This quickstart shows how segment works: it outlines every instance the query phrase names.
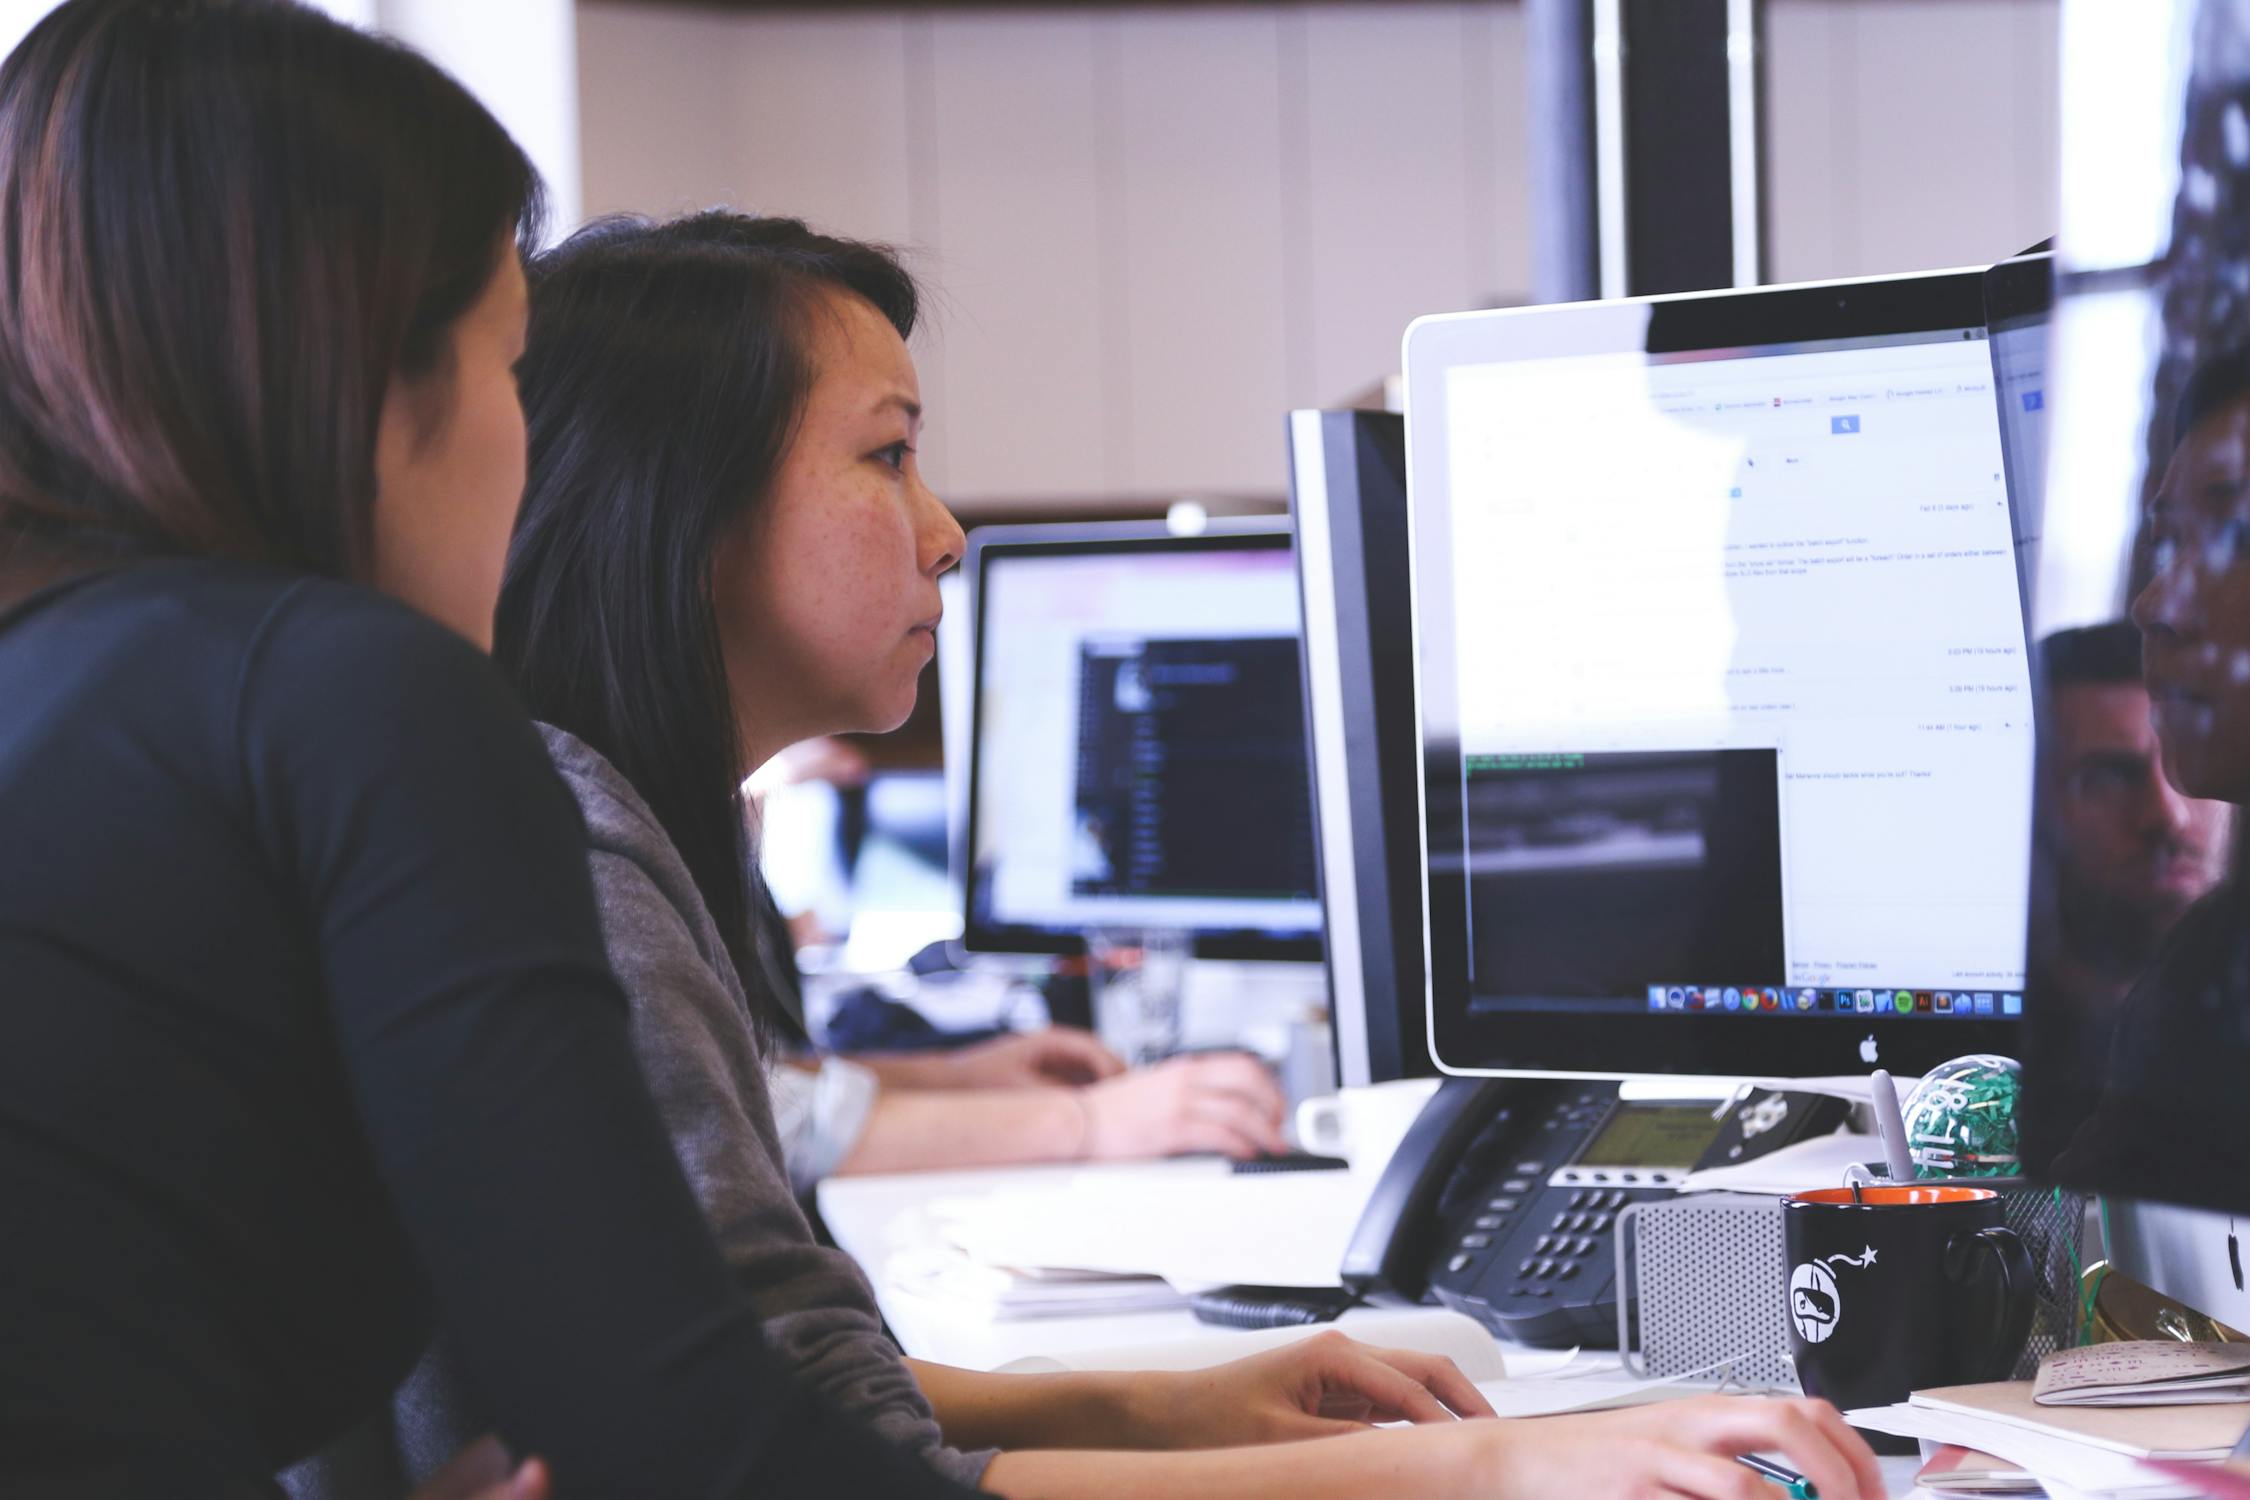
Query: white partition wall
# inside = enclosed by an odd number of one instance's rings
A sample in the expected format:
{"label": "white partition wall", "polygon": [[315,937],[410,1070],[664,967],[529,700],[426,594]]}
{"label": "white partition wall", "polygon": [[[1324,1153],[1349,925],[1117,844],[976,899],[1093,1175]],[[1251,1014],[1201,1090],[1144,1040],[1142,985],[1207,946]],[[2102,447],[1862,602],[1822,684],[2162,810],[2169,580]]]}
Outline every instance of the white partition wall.
{"label": "white partition wall", "polygon": [[423,51],[462,81],[509,130],[537,166],[547,186],[551,236],[569,232],[582,218],[576,18],[573,0],[322,0],[322,4],[344,18],[369,24],[357,11],[375,10],[374,25]]}
{"label": "white partition wall", "polygon": [[929,329],[916,349],[930,413],[924,465],[942,494],[987,516],[1010,507],[1284,493],[1283,415],[1290,407],[1335,404],[1395,369],[1403,325],[1417,312],[1519,299],[1530,280],[1520,8],[1510,0],[1404,0],[1400,3],[753,9],[579,0],[588,211],[672,212],[715,204],[802,216],[831,231],[902,244],[933,292]]}
{"label": "white partition wall", "polygon": [[[925,465],[942,494],[980,514],[1205,495],[1279,497],[1284,491],[1282,412],[1349,401],[1396,370],[1400,333],[1414,315],[1522,300],[1532,283],[1524,12],[1520,0],[795,8],[578,0],[589,209],[665,213],[714,204],[799,215],[839,232],[903,244],[936,294],[918,357],[932,415]],[[1770,280],[1870,274],[1996,259],[2053,231],[2058,0],[1765,0]]]}
{"label": "white partition wall", "polygon": [[0,0],[0,56],[12,50],[37,21],[53,8],[55,0]]}

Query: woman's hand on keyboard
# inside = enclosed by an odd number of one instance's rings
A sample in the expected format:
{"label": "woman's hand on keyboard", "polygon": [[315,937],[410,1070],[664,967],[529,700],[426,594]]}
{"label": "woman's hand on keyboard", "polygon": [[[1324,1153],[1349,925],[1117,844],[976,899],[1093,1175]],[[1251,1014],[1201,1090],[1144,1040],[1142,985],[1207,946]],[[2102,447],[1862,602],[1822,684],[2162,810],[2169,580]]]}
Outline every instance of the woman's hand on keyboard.
{"label": "woman's hand on keyboard", "polygon": [[1080,1157],[1108,1160],[1138,1159],[1214,1151],[1237,1159],[1283,1153],[1289,1149],[1281,1130],[1287,1102],[1268,1069],[1254,1057],[1240,1053],[1214,1053],[1176,1058],[1096,1083],[1080,1091],[1087,1129]]}
{"label": "woman's hand on keyboard", "polygon": [[1153,1378],[1151,1436],[1171,1448],[1212,1448],[1261,1444],[1336,1435],[1387,1422],[1433,1423],[1493,1414],[1489,1405],[1453,1362],[1440,1356],[1370,1346],[1331,1330],[1216,1367]]}
{"label": "woman's hand on keyboard", "polygon": [[1495,1423],[1490,1430],[1497,1450],[1487,1460],[1492,1483],[1477,1493],[1523,1500],[1557,1496],[1664,1497],[1668,1500],[1774,1500],[1782,1491],[1736,1459],[1739,1455],[1777,1453],[1814,1485],[1822,1500],[1883,1500],[1886,1490],[1874,1453],[1827,1402],[1799,1399],[1715,1396],[1653,1404],[1619,1411]]}

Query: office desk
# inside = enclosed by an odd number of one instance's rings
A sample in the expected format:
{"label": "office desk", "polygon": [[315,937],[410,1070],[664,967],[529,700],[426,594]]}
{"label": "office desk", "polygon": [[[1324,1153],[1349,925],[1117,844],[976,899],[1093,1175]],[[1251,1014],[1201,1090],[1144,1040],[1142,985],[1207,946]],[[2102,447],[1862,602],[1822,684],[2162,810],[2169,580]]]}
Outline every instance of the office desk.
{"label": "office desk", "polygon": [[[905,1292],[891,1284],[884,1270],[896,1238],[919,1210],[940,1199],[994,1190],[1055,1187],[1096,1173],[1201,1180],[1226,1177],[1229,1167],[1216,1160],[1192,1159],[1116,1166],[1062,1165],[828,1179],[816,1191],[821,1214],[836,1241],[866,1269],[884,1316],[908,1356],[974,1369],[991,1369],[1025,1357],[1177,1341],[1216,1332],[1183,1310],[1103,1316],[995,1321],[982,1312]],[[1912,1482],[1919,1458],[1882,1460],[1893,1497],[1917,1494]],[[1513,1368],[1552,1367],[1554,1354],[1501,1343],[1503,1356]]]}
{"label": "office desk", "polygon": [[991,1369],[1020,1358],[1183,1339],[1211,1331],[1184,1309],[1105,1316],[996,1321],[982,1313],[899,1290],[883,1272],[896,1236],[918,1210],[941,1199],[1003,1189],[1036,1189],[1108,1173],[1209,1180],[1227,1176],[1228,1166],[1214,1159],[1190,1159],[1109,1167],[1074,1164],[827,1179],[816,1190],[821,1215],[838,1244],[866,1270],[883,1314],[908,1356],[975,1369]]}

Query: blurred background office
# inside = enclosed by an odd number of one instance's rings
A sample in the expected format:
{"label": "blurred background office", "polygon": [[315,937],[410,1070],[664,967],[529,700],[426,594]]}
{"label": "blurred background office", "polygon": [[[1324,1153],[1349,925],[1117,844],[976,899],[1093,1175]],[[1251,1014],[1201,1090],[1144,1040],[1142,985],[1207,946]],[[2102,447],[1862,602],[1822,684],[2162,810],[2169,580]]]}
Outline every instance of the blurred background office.
{"label": "blurred background office", "polygon": [[[1397,367],[1399,330],[1420,312],[1545,300],[1535,269],[1528,61],[1536,0],[1316,4],[788,6],[737,0],[318,0],[337,16],[394,31],[452,68],[498,112],[546,172],[562,230],[586,215],[727,205],[799,215],[829,230],[904,245],[939,295],[916,354],[932,409],[925,469],[964,519],[1153,512],[1178,495],[1278,510],[1286,484],[1277,413],[1360,396]],[[1765,282],[1986,262],[2048,236],[2055,222],[2059,0],[1767,0],[1762,7]],[[48,0],[0,0],[0,47],[11,47]]]}
{"label": "blurred background office", "polygon": [[[1288,479],[1280,414],[1293,408],[1382,402],[1406,322],[1422,313],[1591,295],[1561,278],[1538,244],[1540,75],[1542,0],[1291,4],[781,5],[719,0],[317,0],[337,16],[399,34],[463,77],[523,141],[549,181],[557,233],[600,213],[666,214],[716,204],[804,217],[822,229],[900,245],[935,296],[914,342],[928,407],[923,470],[964,522],[1158,516],[1184,497],[1216,514],[1280,512]],[[2049,236],[2056,222],[2060,0],[1766,0],[1756,9],[1760,227],[1750,281],[1781,282],[1988,262]],[[769,868],[787,907],[834,934],[858,905],[945,908],[935,671],[913,721],[896,736],[800,766],[849,782],[868,771],[925,773],[800,805],[769,800]],[[0,0],[0,48],[12,46],[49,0]],[[872,858],[858,880],[838,867],[839,850]]]}

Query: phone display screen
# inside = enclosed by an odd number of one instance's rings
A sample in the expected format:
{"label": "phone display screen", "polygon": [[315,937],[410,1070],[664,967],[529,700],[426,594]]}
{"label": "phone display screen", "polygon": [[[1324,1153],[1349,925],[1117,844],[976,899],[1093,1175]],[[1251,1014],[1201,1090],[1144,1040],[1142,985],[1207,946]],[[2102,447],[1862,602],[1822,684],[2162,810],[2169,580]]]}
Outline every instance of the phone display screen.
{"label": "phone display screen", "polygon": [[1694,1165],[1718,1134],[1721,1122],[1714,1120],[1710,1103],[1684,1104],[1620,1104],[1574,1161],[1572,1165],[1685,1169]]}

